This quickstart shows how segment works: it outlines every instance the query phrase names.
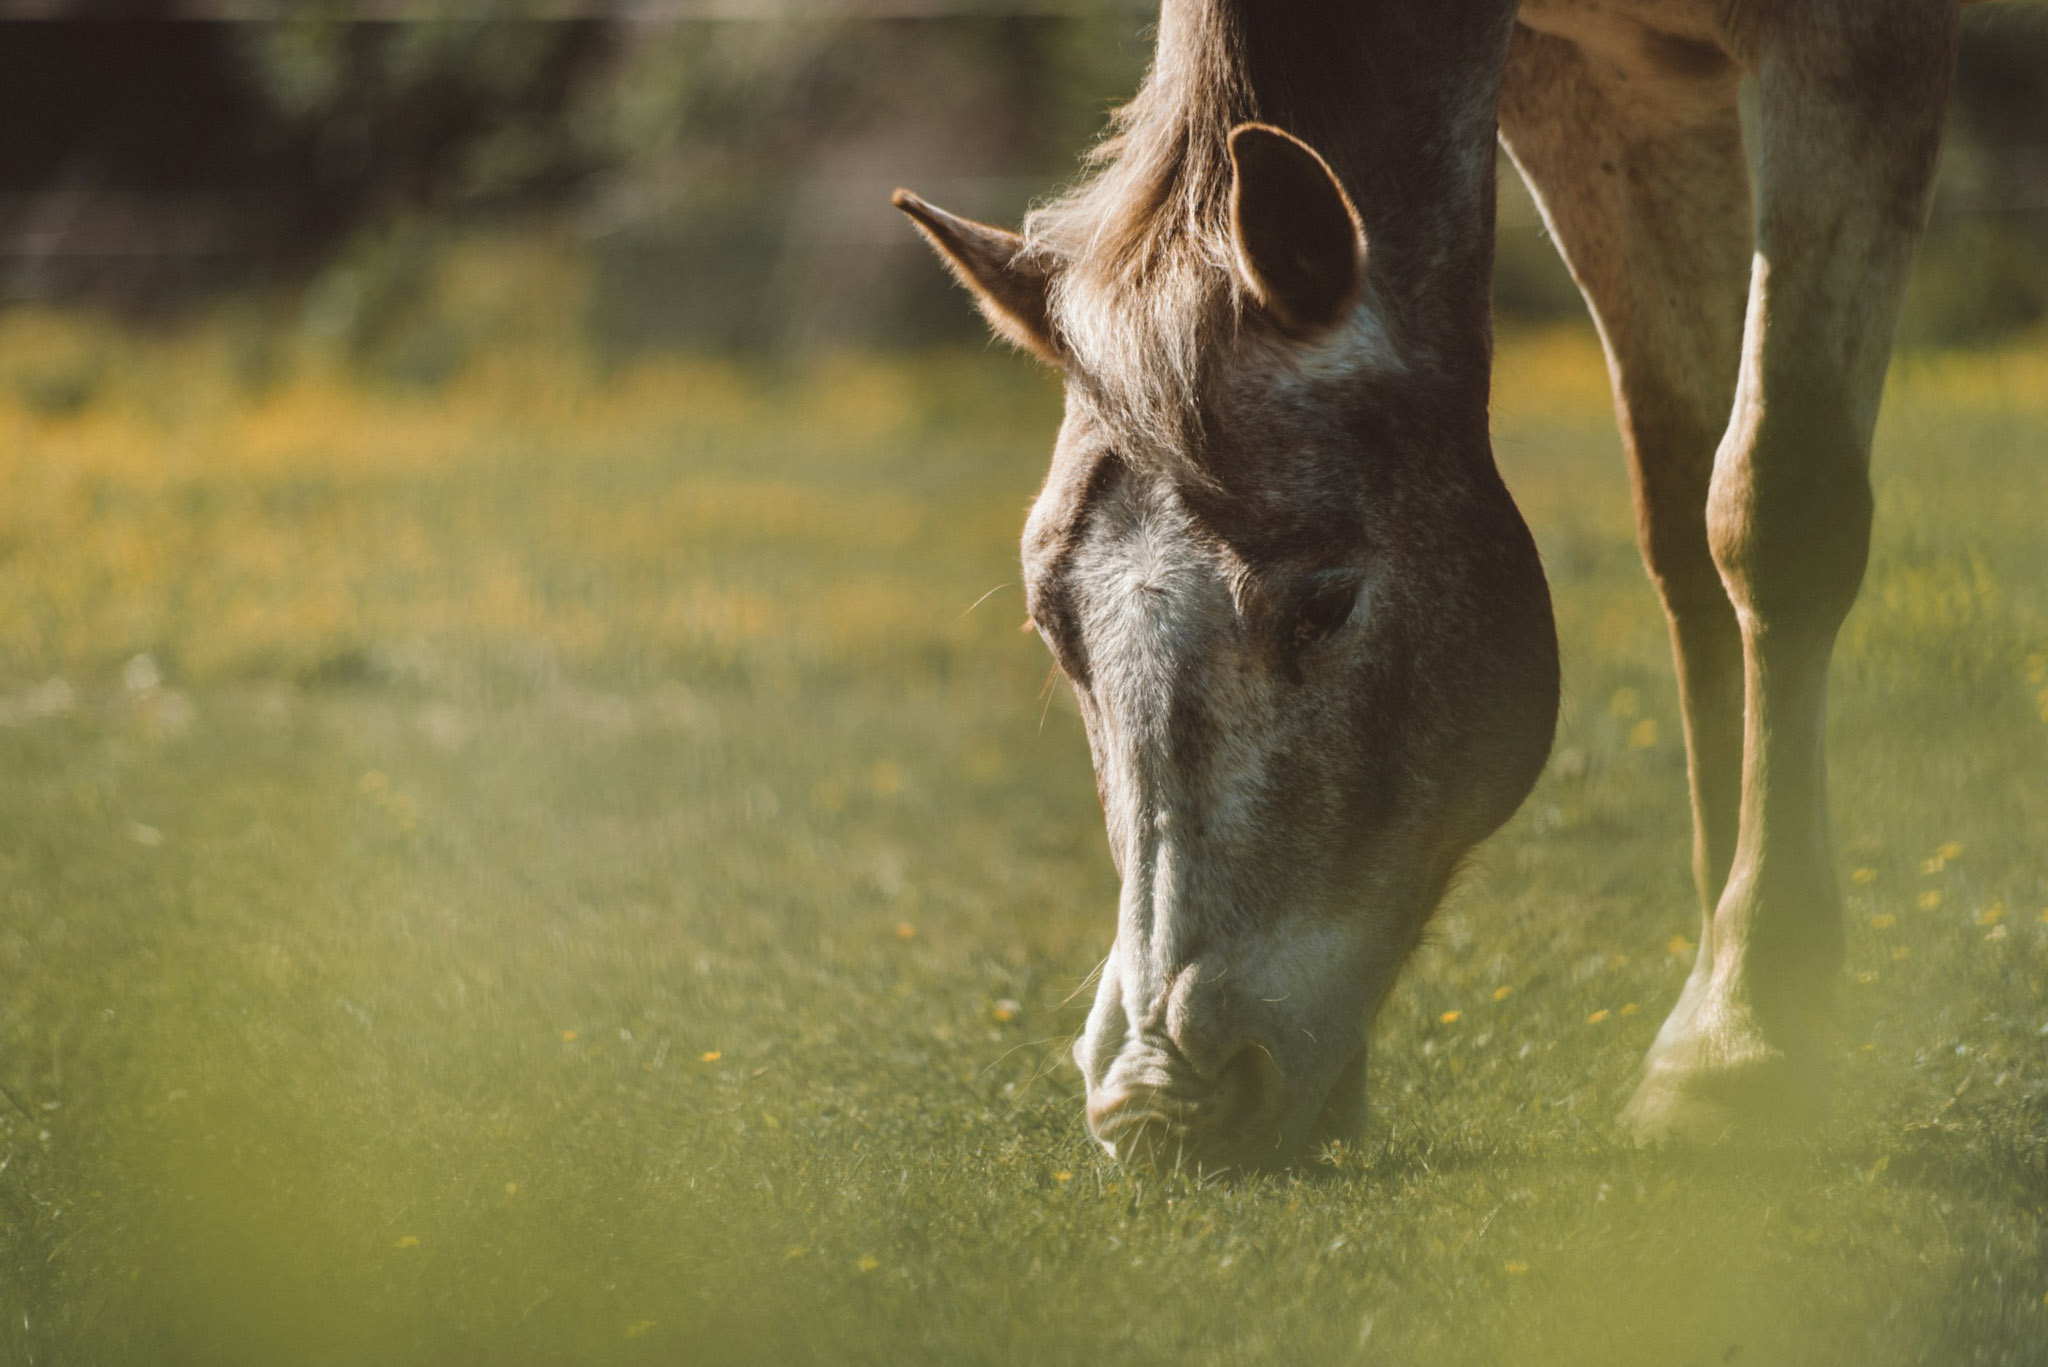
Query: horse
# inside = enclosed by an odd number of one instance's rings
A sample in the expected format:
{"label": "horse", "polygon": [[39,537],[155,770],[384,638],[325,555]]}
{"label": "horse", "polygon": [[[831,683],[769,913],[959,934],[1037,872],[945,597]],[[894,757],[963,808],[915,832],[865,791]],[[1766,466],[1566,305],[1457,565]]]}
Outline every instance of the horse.
{"label": "horse", "polygon": [[[1828,830],[1823,727],[1829,655],[1864,573],[1873,505],[1867,466],[1893,330],[1926,212],[1954,62],[1957,0],[1163,0],[1151,68],[1074,185],[1009,230],[965,219],[900,190],[894,195],[996,331],[1064,376],[1064,420],[1021,542],[1028,614],[1079,701],[1120,886],[1115,935],[1075,1057],[1085,1078],[1087,1126],[1112,1157],[1146,1168],[1277,1169],[1363,1125],[1369,1023],[1464,857],[1516,810],[1548,760],[1560,688],[1549,591],[1535,545],[1494,465],[1488,426],[1496,137],[1530,185],[1601,334],[1632,483],[1640,550],[1666,610],[1683,712],[1700,913],[1697,957],[1623,1115],[1641,1142],[1715,1142],[1809,1132],[1826,1110],[1822,1038],[1845,947]],[[1737,100],[1744,76],[1755,78],[1757,172],[1751,176]]]}

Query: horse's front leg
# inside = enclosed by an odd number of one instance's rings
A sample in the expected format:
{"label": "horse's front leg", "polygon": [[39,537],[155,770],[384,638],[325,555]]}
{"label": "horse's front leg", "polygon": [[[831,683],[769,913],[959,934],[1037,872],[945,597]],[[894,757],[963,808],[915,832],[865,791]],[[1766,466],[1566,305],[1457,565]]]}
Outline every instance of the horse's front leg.
{"label": "horse's front leg", "polygon": [[1870,534],[1869,452],[1894,324],[1924,217],[1953,60],[1955,6],[1942,0],[1818,1],[1781,6],[1757,41],[1761,146],[1757,240],[1734,417],[1715,457],[1707,508],[1709,547],[1739,619],[1744,669],[1743,767],[1735,852],[1726,885],[1707,924],[1696,978],[1656,1040],[1628,1116],[1643,1138],[1706,1137],[1810,1121],[1823,1102],[1824,1027],[1844,944],[1828,834],[1824,734],[1827,673],[1836,633],[1860,589]]}
{"label": "horse's front leg", "polygon": [[1634,488],[1639,545],[1668,616],[1684,726],[1694,821],[1694,871],[1702,921],[1712,918],[1734,856],[1742,756],[1742,646],[1735,615],[1709,548],[1705,512],[1716,451],[1727,427],[1741,360],[1745,302],[1752,255],[1750,185],[1737,102],[1740,70],[1730,59],[1671,61],[1651,46],[1626,64],[1574,41],[1523,27],[1517,31],[1501,96],[1500,129],[1597,321],[1610,366],[1618,419]]}

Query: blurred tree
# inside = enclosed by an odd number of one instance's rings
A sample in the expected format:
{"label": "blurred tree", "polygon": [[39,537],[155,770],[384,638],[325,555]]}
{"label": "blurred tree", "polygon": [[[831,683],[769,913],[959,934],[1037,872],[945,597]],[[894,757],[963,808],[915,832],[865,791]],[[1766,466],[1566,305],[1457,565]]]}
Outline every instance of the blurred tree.
{"label": "blurred tree", "polygon": [[1901,326],[1908,343],[1947,345],[1987,343],[2048,318],[2048,119],[2048,5],[1982,5],[1967,12],[1959,52],[1954,106],[1933,215]]}
{"label": "blurred tree", "polygon": [[[1135,90],[1150,52],[1143,0],[820,0],[802,11],[739,0],[159,0],[42,0],[53,21],[0,26],[0,300],[81,296],[158,305],[252,285],[305,286],[303,320],[372,352],[405,327],[446,236],[478,224],[543,219],[570,226],[597,266],[592,329],[614,348],[672,344],[749,349],[979,337],[978,324],[885,202],[894,183],[909,183],[962,212],[1007,222],[1071,176],[1109,107]],[[1944,342],[1989,338],[2048,317],[2048,5],[1973,5],[1965,24],[1954,128],[1923,268],[1908,308],[1906,338]],[[1582,311],[1524,203],[1503,228],[1497,303],[1506,315],[1545,320]],[[194,13],[249,21],[190,23]]]}
{"label": "blurred tree", "polygon": [[672,340],[751,349],[819,341],[973,338],[979,329],[886,201],[895,183],[915,183],[962,212],[1014,222],[1031,201],[1065,181],[1114,100],[1135,88],[1147,52],[1133,16],[1000,15],[878,21],[720,22],[636,26],[619,46],[618,65],[588,112],[614,168],[592,208],[603,281],[599,303],[601,333],[628,347]]}
{"label": "blurred tree", "polygon": [[558,202],[588,176],[593,164],[564,115],[578,82],[600,68],[610,29],[599,21],[344,22],[313,4],[275,22],[208,24],[171,20],[169,3],[100,3],[69,6],[69,18],[0,28],[0,193],[1,292],[8,298],[89,294],[137,304],[173,300],[231,284],[303,274],[362,226],[399,215],[465,213]]}

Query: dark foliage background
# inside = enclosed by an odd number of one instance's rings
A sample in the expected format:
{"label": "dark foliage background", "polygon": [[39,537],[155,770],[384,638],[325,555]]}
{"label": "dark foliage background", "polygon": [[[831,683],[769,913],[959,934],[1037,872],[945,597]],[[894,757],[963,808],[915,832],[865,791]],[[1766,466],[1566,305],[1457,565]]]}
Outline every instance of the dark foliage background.
{"label": "dark foliage background", "polygon": [[[609,351],[671,346],[759,352],[972,338],[977,327],[886,206],[887,190],[902,181],[962,211],[1007,220],[1069,177],[1107,109],[1136,88],[1148,53],[1149,8],[1122,0],[1052,6],[1020,0],[775,4],[762,0],[710,0],[692,5],[610,2],[179,4],[163,0],[43,0],[31,21],[0,24],[0,302],[91,298],[144,314],[242,293],[368,350],[403,324],[408,301],[450,234],[515,225],[553,233],[597,267],[588,333]],[[2048,303],[2048,5],[1974,6],[1967,16],[1956,107],[1937,208],[1905,332],[1908,344],[1979,344],[2038,323]],[[1512,172],[1505,175],[1498,299],[1510,322],[1574,316],[1581,307]]]}

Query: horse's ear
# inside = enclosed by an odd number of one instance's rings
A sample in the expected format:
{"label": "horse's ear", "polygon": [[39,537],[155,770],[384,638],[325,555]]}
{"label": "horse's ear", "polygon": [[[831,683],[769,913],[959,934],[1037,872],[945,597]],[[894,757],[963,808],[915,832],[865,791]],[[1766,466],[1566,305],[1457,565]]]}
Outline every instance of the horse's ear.
{"label": "horse's ear", "polygon": [[1026,240],[1014,232],[953,215],[900,188],[892,195],[892,203],[908,215],[938,252],[958,280],[972,292],[984,316],[998,335],[1056,366],[1063,361],[1049,321],[1050,276],[1043,258],[1027,249]]}
{"label": "horse's ear", "polygon": [[1281,130],[1265,124],[1245,123],[1231,131],[1229,147],[1233,170],[1233,234],[1237,263],[1251,294],[1284,328],[1311,332],[1336,321],[1355,299],[1364,271],[1365,243],[1355,210],[1330,168],[1311,147]]}

